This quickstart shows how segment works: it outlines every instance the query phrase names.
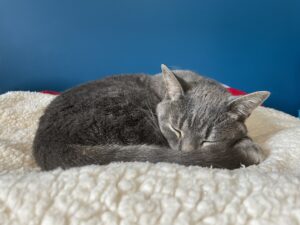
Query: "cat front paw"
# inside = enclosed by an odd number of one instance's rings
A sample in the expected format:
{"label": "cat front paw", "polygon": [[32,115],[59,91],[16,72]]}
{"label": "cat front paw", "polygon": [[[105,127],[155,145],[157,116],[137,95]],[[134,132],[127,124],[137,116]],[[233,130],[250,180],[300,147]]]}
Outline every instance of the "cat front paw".
{"label": "cat front paw", "polygon": [[241,163],[247,166],[255,164],[258,164],[265,160],[266,156],[260,146],[252,141],[250,138],[246,138],[244,139],[243,139],[235,145],[235,148],[242,157],[243,161]]}

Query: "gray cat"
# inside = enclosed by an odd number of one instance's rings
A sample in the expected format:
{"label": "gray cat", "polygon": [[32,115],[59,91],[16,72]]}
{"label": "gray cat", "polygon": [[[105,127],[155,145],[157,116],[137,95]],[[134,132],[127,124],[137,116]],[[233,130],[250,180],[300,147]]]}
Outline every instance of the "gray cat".
{"label": "gray cat", "polygon": [[54,99],[47,108],[40,120],[33,147],[35,160],[43,170],[50,170],[58,167],[65,168],[95,164],[102,165],[117,161],[128,162],[139,161],[143,162],[147,161],[152,163],[163,162],[209,167],[234,169],[243,165],[247,166],[260,163],[264,157],[262,150],[247,135],[245,120],[255,108],[261,104],[270,94],[265,91],[257,92],[240,97],[234,97],[219,83],[190,71],[178,70],[172,71],[162,64],[162,74],[150,76],[144,74],[111,76],[104,79],[91,82],[68,90]]}

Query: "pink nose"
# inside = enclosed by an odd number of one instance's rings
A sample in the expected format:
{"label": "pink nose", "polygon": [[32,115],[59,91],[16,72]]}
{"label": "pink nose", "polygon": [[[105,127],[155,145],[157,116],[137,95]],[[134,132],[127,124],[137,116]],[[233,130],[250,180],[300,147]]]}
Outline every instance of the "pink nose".
{"label": "pink nose", "polygon": [[193,145],[189,143],[186,143],[182,145],[181,151],[184,152],[190,152],[194,150],[194,149]]}

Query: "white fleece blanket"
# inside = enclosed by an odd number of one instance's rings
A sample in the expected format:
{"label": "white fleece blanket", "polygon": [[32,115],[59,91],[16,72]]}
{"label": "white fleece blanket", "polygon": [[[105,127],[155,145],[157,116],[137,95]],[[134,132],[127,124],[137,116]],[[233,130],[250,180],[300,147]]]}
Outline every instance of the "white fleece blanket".
{"label": "white fleece blanket", "polygon": [[52,225],[83,224],[132,225],[136,224],[171,225],[218,224],[300,224],[300,120],[276,110],[261,107],[256,110],[247,122],[251,135],[264,149],[269,154],[266,160],[258,166],[253,166],[232,171],[226,170],[196,167],[186,167],[173,164],[161,163],[157,164],[143,163],[115,163],[105,166],[88,166],[64,171],[60,169],[49,172],[41,172],[34,162],[31,152],[32,143],[39,119],[45,108],[55,96],[45,94],[26,92],[10,92],[0,96],[0,224]]}

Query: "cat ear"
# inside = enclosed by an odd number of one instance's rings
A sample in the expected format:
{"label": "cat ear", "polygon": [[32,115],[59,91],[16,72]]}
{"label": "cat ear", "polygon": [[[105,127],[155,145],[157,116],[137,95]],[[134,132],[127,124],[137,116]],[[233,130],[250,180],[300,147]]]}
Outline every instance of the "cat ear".
{"label": "cat ear", "polygon": [[161,65],[162,75],[166,88],[166,92],[167,96],[173,100],[176,100],[180,98],[184,93],[181,85],[174,74],[166,65],[163,64]]}
{"label": "cat ear", "polygon": [[259,91],[257,92],[252,93],[242,96],[238,97],[233,100],[229,102],[229,112],[231,116],[237,119],[245,119],[250,116],[250,115],[254,109],[260,105],[270,96],[270,92],[266,91]]}

